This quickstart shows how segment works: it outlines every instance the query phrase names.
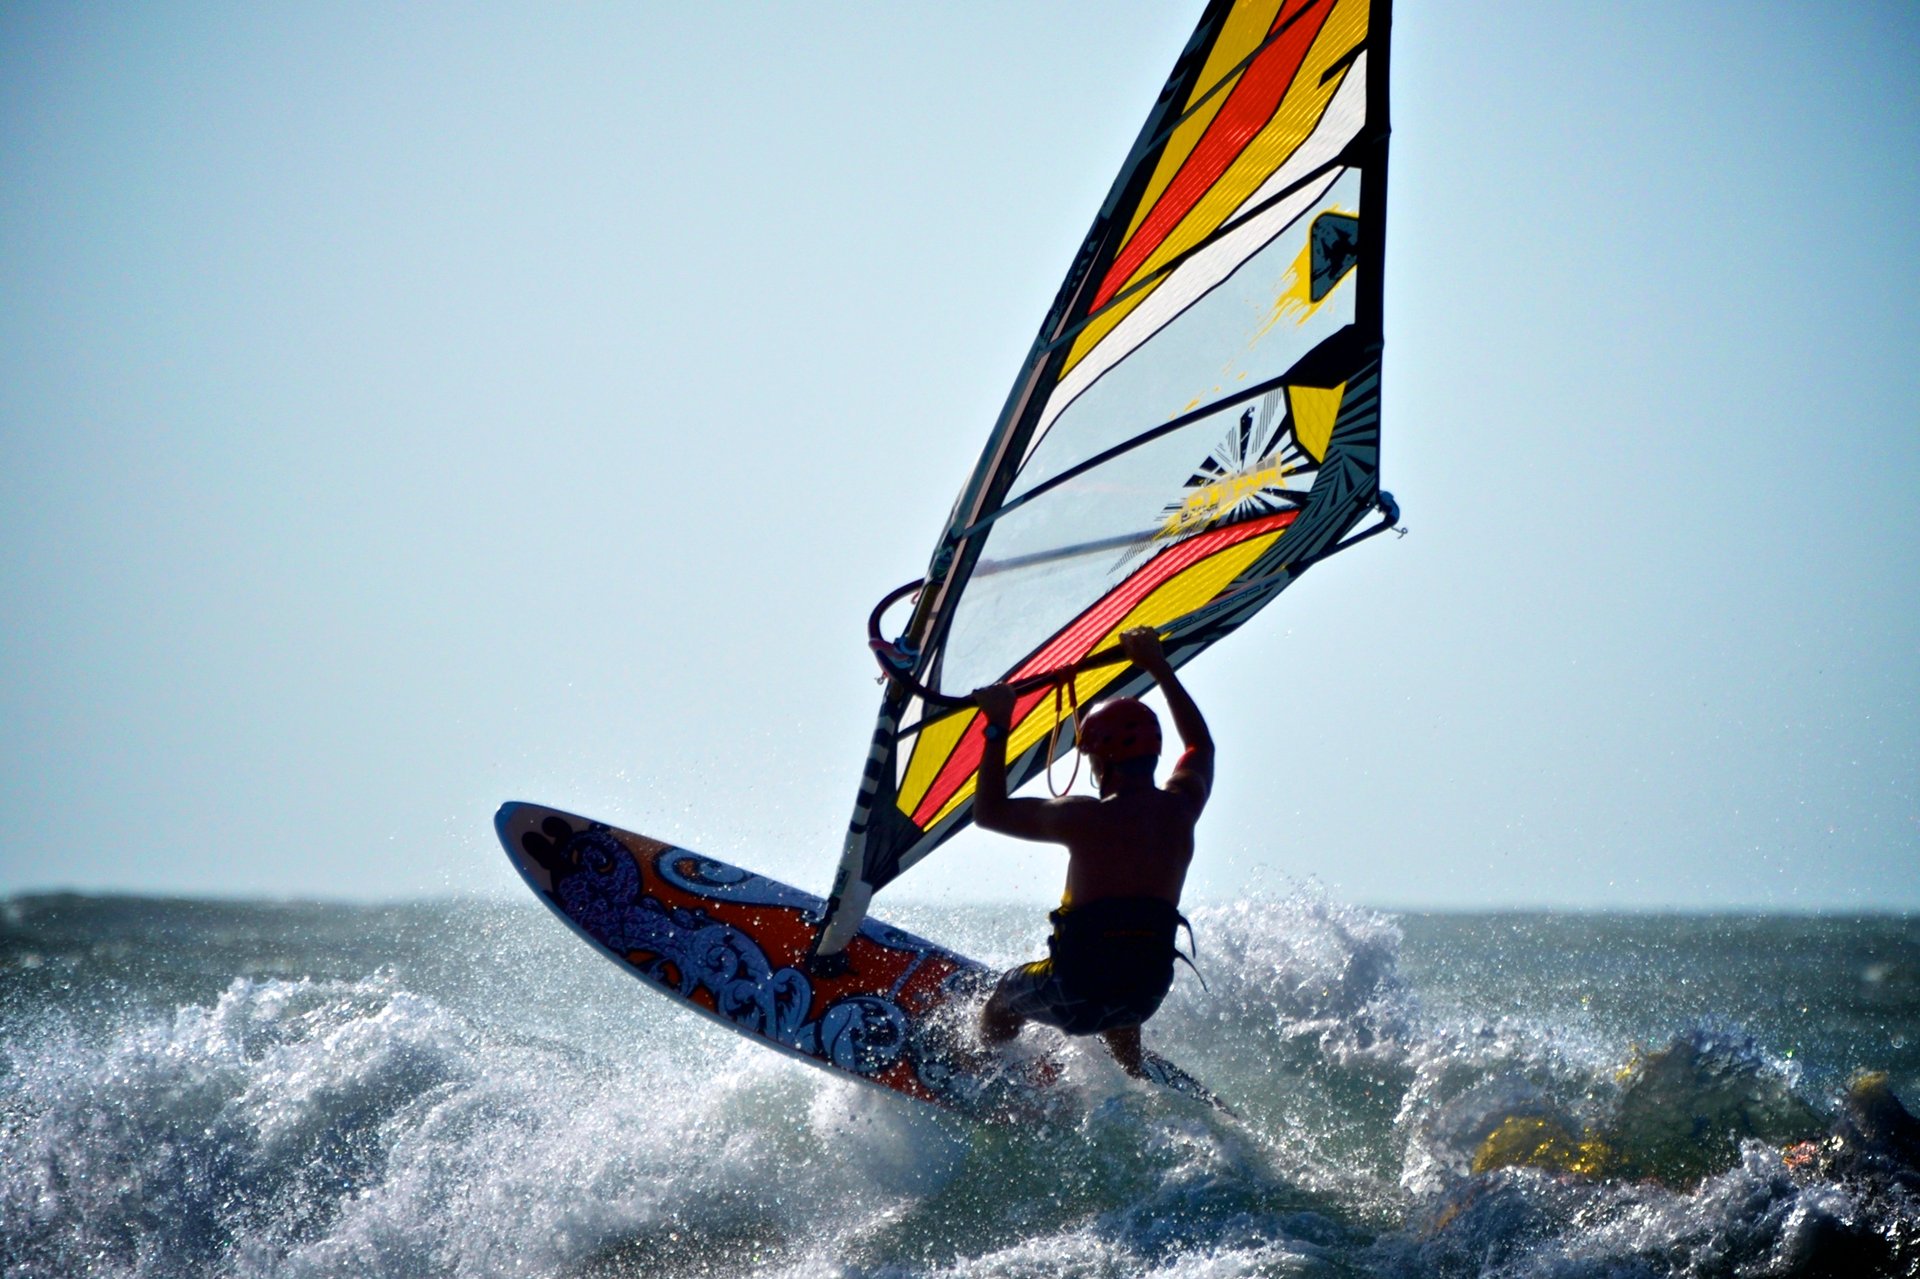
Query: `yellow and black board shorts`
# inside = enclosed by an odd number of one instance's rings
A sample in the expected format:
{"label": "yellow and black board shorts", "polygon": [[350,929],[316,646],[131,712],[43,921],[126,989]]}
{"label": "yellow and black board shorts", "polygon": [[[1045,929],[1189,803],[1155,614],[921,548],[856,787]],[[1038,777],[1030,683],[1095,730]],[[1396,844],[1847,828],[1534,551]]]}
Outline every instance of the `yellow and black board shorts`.
{"label": "yellow and black board shorts", "polygon": [[996,994],[1005,1006],[1022,1017],[1051,1025],[1070,1035],[1088,1035],[1107,1030],[1140,1025],[1153,1015],[1171,987],[1178,929],[1186,922],[1173,904],[1157,898],[1107,898],[1052,912],[1054,930],[1049,939],[1049,958],[1011,969],[1000,978]]}

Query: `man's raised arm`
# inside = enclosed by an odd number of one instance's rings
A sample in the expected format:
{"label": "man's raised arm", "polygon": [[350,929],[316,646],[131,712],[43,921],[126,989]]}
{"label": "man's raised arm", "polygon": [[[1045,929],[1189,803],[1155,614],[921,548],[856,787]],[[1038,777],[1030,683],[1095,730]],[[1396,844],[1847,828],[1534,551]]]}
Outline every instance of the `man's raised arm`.
{"label": "man's raised arm", "polygon": [[1130,660],[1153,678],[1163,694],[1176,731],[1186,749],[1168,782],[1169,788],[1189,792],[1198,804],[1204,804],[1211,788],[1214,765],[1214,744],[1203,716],[1166,658],[1157,632],[1150,627],[1131,628],[1120,635],[1120,645]]}
{"label": "man's raised arm", "polygon": [[1007,791],[1007,738],[1015,702],[1014,692],[1002,683],[977,690],[973,697],[987,722],[986,742],[977,776],[973,805],[973,819],[978,828],[1025,839],[1064,842],[1066,818],[1062,813],[1074,800],[1050,800],[1010,798]]}

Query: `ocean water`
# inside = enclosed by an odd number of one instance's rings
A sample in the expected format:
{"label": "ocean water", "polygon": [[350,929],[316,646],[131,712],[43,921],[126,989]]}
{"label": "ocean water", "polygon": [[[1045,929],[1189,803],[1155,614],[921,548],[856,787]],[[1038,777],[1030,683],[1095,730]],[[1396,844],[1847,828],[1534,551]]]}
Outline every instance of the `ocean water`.
{"label": "ocean water", "polygon": [[[1080,1276],[1740,1276],[1920,1274],[1920,1147],[1863,1121],[1845,1099],[1858,1071],[1886,1072],[1863,1092],[1920,1104],[1920,919],[1737,916],[1388,916],[1305,893],[1193,910],[1205,989],[1185,969],[1146,1037],[1232,1104],[1232,1118],[1126,1080],[1097,1049],[1072,1049],[1063,1116],[1030,1128],[971,1123],[787,1060],[670,1006],[585,947],[536,904],[302,905],[43,896],[0,901],[0,1272],[8,1276],[838,1276],[866,1279]],[[1034,910],[886,910],[891,921],[996,963],[1032,957],[1045,923]]]}

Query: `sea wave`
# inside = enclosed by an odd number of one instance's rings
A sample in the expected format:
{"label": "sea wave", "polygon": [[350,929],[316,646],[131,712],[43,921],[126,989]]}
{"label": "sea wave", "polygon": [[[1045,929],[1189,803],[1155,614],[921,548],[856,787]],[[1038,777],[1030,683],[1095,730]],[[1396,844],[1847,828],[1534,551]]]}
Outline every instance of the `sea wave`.
{"label": "sea wave", "polygon": [[[171,978],[83,999],[89,952],[13,936],[34,962],[0,966],[0,1269],[10,1276],[676,1276],[742,1274],[902,1279],[909,1276],[1674,1275],[1907,1274],[1920,1257],[1920,1180],[1904,1180],[1895,1146],[1879,1164],[1850,1157],[1837,1132],[1870,1144],[1888,1123],[1807,1082],[1817,1071],[1728,1018],[1684,1018],[1654,1043],[1624,1037],[1602,1017],[1514,1013],[1514,999],[1434,989],[1431,964],[1408,965],[1406,922],[1304,892],[1193,910],[1203,985],[1184,975],[1148,1037],[1223,1095],[1235,1118],[1130,1082],[1096,1047],[1075,1045],[1063,1085],[1074,1105],[1029,1127],[977,1124],[812,1070],[674,1011],[618,974],[535,912],[416,916],[392,963],[341,976],[338,938],[364,932],[349,913],[329,916],[310,957],[284,928],[271,939],[276,970],[306,966],[331,976],[235,974],[205,996],[156,1007]],[[997,958],[1020,958],[1026,924],[973,917],[969,943]],[[494,972],[501,942],[538,980],[520,994]],[[223,955],[247,953],[227,928]]]}

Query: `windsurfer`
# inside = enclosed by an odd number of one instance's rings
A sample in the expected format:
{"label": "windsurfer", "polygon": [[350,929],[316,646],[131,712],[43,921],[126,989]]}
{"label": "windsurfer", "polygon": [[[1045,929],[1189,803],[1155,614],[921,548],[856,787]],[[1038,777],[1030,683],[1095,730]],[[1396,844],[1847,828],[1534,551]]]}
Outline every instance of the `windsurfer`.
{"label": "windsurfer", "polygon": [[1013,798],[1006,793],[1006,742],[1017,697],[1004,683],[983,688],[974,695],[989,727],[973,807],[977,826],[1018,838],[1065,844],[1069,858],[1062,906],[1051,914],[1050,957],[1005,972],[981,1012],[980,1036],[989,1047],[1007,1043],[1032,1019],[1074,1035],[1100,1034],[1116,1061],[1131,1075],[1143,1075],[1140,1027],[1157,1009],[1172,983],[1177,929],[1184,921],[1177,908],[1194,846],[1194,827],[1212,787],[1214,746],[1201,713],[1177,678],[1152,628],[1133,628],[1119,636],[1124,654],[1160,686],[1185,749],[1163,787],[1154,778],[1161,745],[1157,717],[1136,699],[1118,698],[1098,707],[1081,724],[1080,741],[1100,797]]}

